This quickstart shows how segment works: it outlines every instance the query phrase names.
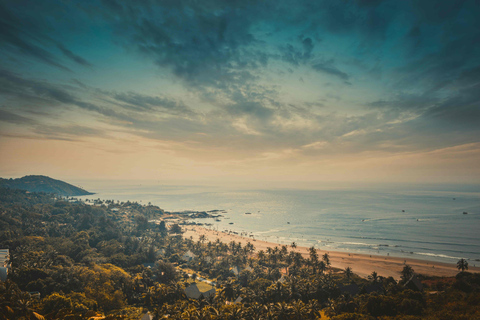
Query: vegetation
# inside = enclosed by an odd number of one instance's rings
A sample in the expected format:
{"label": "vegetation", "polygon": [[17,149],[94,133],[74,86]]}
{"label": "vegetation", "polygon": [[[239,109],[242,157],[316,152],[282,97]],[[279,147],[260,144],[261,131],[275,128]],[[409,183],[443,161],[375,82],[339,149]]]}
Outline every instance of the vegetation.
{"label": "vegetation", "polygon": [[468,270],[468,262],[464,259],[463,258],[461,259],[457,262],[457,268],[463,272],[466,270]]}
{"label": "vegetation", "polygon": [[93,194],[83,189],[59,180],[56,180],[46,176],[36,175],[31,175],[16,179],[4,179],[0,178],[0,187],[25,190],[31,192],[40,192],[51,193],[62,196],[74,196],[89,195]]}
{"label": "vegetation", "polygon": [[[404,284],[415,271],[406,265],[399,284],[392,278],[383,278],[372,272],[368,279],[361,279],[353,273],[351,267],[341,270],[331,269],[329,255],[320,256],[312,246],[308,258],[295,251],[296,245],[269,248],[265,251],[255,251],[253,244],[212,242],[202,237],[196,242],[181,235],[181,217],[169,215],[156,206],[143,206],[136,203],[94,200],[95,205],[56,199],[49,195],[0,188],[0,248],[10,248],[12,268],[7,281],[0,284],[0,319],[88,319],[92,317],[104,317],[108,319],[140,319],[142,313],[149,311],[158,319],[316,319],[320,318],[343,319],[480,319],[480,275],[461,271],[456,278],[420,278],[426,289],[422,292]],[[184,289],[195,281],[203,292],[211,288],[207,281],[215,286],[217,294],[196,300],[187,298]],[[188,261],[183,256],[190,251],[195,257]]]}

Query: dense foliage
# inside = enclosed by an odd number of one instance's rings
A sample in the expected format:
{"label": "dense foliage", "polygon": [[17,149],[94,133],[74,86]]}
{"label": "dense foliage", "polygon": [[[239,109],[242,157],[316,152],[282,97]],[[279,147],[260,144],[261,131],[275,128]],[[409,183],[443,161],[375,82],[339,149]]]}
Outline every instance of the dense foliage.
{"label": "dense foliage", "polygon": [[[139,319],[148,309],[156,318],[183,319],[316,319],[322,317],[339,319],[480,319],[480,275],[463,272],[451,279],[436,278],[422,279],[426,289],[421,292],[407,283],[414,270],[405,269],[402,282],[398,283],[392,278],[381,278],[374,271],[368,279],[361,279],[353,273],[354,267],[343,270],[331,269],[328,254],[320,257],[315,249],[311,248],[309,256],[304,257],[295,250],[296,245],[276,247],[257,252],[252,244],[209,242],[203,236],[197,241],[180,236],[182,218],[169,215],[156,206],[96,200],[90,205],[70,199],[57,199],[49,195],[0,188],[0,248],[10,248],[12,268],[7,281],[0,284],[0,319],[88,319],[95,316],[104,316],[108,319]],[[216,294],[198,299],[188,299],[184,290],[193,280],[202,285],[207,278],[216,284]],[[183,255],[188,251],[195,256],[190,261]]]}
{"label": "dense foliage", "polygon": [[38,175],[31,175],[16,179],[4,179],[0,178],[0,187],[15,189],[19,189],[32,192],[42,192],[51,193],[63,196],[71,196],[90,195],[93,194],[83,189],[62,181],[50,178],[50,177]]}

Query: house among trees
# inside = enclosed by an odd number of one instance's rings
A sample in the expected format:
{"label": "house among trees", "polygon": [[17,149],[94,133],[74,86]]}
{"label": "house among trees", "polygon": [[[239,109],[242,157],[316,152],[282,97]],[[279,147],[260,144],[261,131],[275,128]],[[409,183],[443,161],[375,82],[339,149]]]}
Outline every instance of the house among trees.
{"label": "house among trees", "polygon": [[242,268],[238,266],[234,266],[230,268],[230,270],[237,278],[243,270],[247,270],[248,271],[253,272],[253,269],[251,267],[247,266],[247,267],[242,269]]}
{"label": "house among trees", "polygon": [[188,262],[192,260],[196,257],[194,253],[189,250],[190,251],[188,251],[182,256],[183,260],[187,261]]}
{"label": "house among trees", "polygon": [[152,320],[153,318],[153,316],[149,313],[151,312],[148,312],[144,314],[143,315],[140,320]]}
{"label": "house among trees", "polygon": [[239,296],[232,302],[227,300],[226,302],[225,300],[225,304],[229,305],[241,303],[243,299],[241,296]]}
{"label": "house among trees", "polygon": [[9,249],[0,249],[0,281],[5,282],[7,279],[10,266],[9,261]]}
{"label": "house among trees", "polygon": [[281,277],[276,281],[283,284],[284,283],[287,281],[287,277],[283,274],[282,273]]}
{"label": "house among trees", "polygon": [[423,285],[414,273],[410,278],[404,285],[404,287],[405,287],[412,290],[421,291],[423,290]]}
{"label": "house among trees", "polygon": [[215,295],[215,289],[213,288],[207,291],[203,292],[200,291],[196,283],[193,283],[185,289],[185,293],[188,298],[194,299],[198,299],[203,296],[205,298],[207,298],[211,296],[211,295]]}
{"label": "house among trees", "polygon": [[0,267],[8,267],[9,255],[9,249],[0,249]]}

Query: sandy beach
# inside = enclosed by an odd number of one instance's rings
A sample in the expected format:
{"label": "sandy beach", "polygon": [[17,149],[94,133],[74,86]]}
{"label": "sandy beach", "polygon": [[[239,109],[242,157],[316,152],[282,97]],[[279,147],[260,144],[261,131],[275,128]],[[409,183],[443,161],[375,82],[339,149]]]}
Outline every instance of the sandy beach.
{"label": "sandy beach", "polygon": [[[352,253],[318,250],[319,257],[328,251],[332,267],[343,269],[349,266],[355,274],[365,278],[375,270],[379,276],[387,277],[391,276],[396,279],[400,279],[400,273],[405,263],[411,266],[416,273],[431,276],[454,276],[459,272],[455,264],[442,263],[438,262],[389,256],[369,255]],[[218,237],[223,243],[228,243],[232,241],[241,242],[244,246],[247,242],[251,242],[255,247],[256,251],[265,250],[269,247],[281,246],[280,244],[244,237],[237,234],[211,230],[200,226],[186,226],[184,237],[188,238],[192,237],[194,240],[198,240],[200,235],[204,235],[207,241],[215,241]],[[301,253],[304,257],[308,257],[308,248],[299,246],[294,250]],[[469,272],[480,272],[480,267],[473,267],[473,263],[469,262]]]}

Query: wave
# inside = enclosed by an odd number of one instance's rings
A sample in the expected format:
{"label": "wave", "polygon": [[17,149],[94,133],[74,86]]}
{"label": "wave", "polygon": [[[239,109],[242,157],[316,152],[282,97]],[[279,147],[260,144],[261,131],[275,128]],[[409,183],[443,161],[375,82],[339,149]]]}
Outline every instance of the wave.
{"label": "wave", "polygon": [[[407,239],[390,238],[376,237],[359,237],[351,236],[351,238],[356,239],[377,240],[390,241],[395,242],[414,243],[418,244],[439,245],[449,245],[453,246],[472,247],[480,247],[480,245],[478,244],[466,243],[458,243],[439,241],[426,241]],[[393,245],[398,247],[400,245]]]}
{"label": "wave", "polygon": [[338,244],[354,245],[367,246],[373,246],[376,244],[372,244],[357,242],[338,242]]}
{"label": "wave", "polygon": [[447,256],[449,255],[441,254],[428,253],[418,252],[413,252],[414,254],[427,256],[443,258],[452,259],[462,259],[461,257]]}

